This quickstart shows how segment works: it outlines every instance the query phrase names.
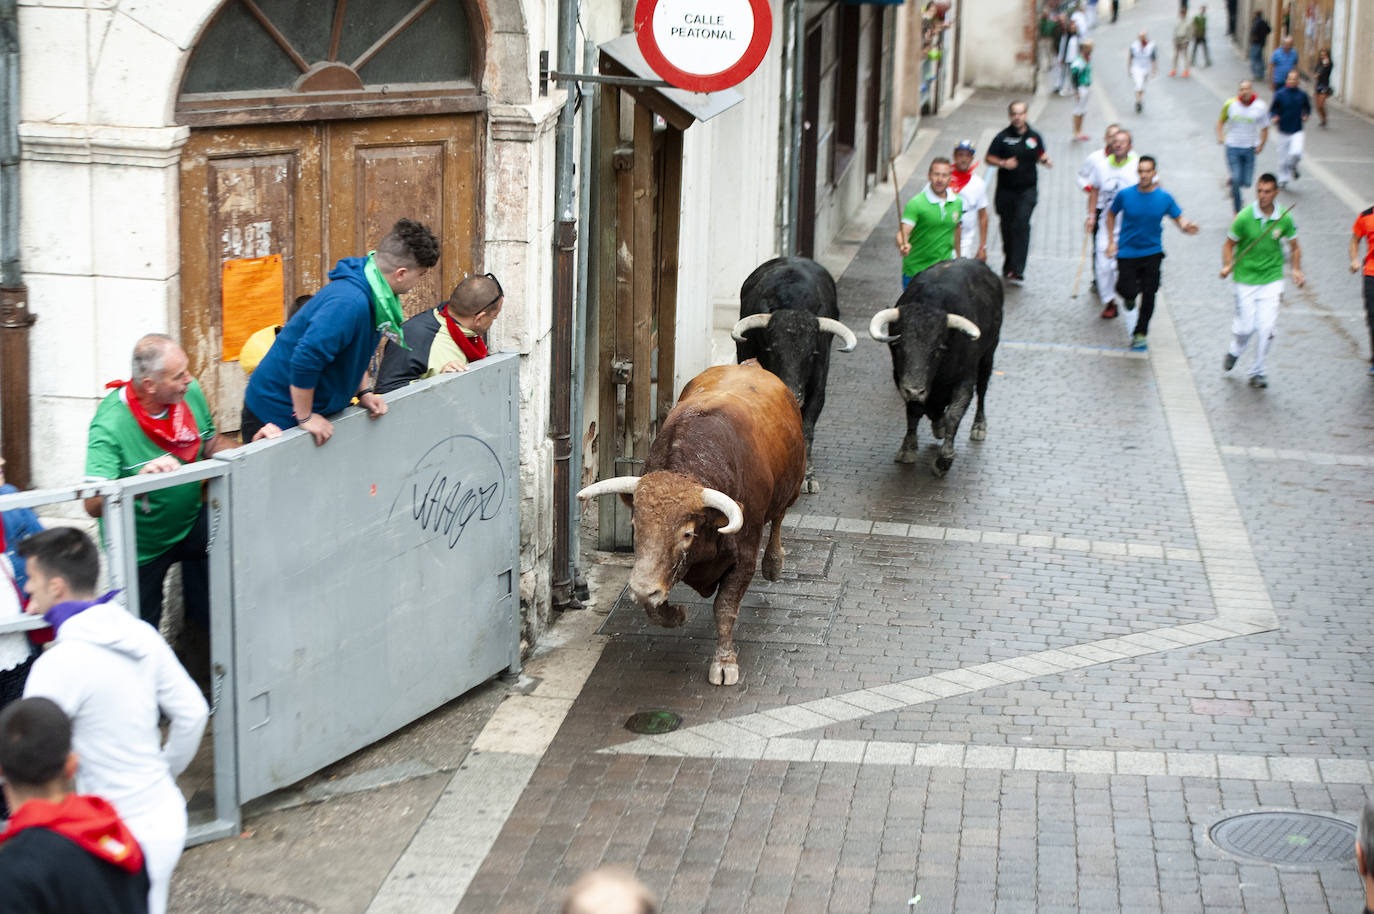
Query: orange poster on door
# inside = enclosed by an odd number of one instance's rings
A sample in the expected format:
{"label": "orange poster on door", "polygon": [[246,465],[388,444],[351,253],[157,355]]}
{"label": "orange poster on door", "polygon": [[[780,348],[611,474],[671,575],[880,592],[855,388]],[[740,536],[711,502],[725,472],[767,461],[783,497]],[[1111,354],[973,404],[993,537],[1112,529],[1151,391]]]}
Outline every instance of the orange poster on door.
{"label": "orange poster on door", "polygon": [[243,345],[252,334],[265,327],[281,323],[284,313],[284,280],[281,254],[255,258],[223,261],[221,277],[222,309],[222,361],[236,361]]}

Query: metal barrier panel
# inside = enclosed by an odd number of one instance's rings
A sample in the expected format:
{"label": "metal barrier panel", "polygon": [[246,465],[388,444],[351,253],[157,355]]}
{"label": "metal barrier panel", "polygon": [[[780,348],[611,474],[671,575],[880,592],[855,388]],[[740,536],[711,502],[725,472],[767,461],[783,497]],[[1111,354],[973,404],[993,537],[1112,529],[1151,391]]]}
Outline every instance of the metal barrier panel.
{"label": "metal barrier panel", "polygon": [[491,356],[466,373],[433,378],[387,396],[390,412],[376,421],[355,410],[335,421],[333,438],[319,449],[305,432],[223,454],[232,465],[227,516],[232,594],[239,800],[247,801],[298,780],[402,727],[504,670],[519,670],[518,355]]}

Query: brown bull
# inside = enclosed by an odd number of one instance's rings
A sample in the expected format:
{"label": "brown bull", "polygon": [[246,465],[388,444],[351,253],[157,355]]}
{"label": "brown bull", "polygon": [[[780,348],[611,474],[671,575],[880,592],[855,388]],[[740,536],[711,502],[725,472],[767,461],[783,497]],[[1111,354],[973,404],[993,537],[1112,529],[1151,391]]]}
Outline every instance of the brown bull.
{"label": "brown bull", "polygon": [[579,493],[581,499],[617,492],[632,505],[636,558],[629,585],[634,598],[652,620],[668,628],[684,624],[685,609],[666,603],[668,592],[681,580],[705,597],[715,593],[714,614],[719,642],[707,677],[715,685],[735,685],[740,677],[732,634],[742,598],[754,574],[764,523],[772,523],[762,568],[766,580],[778,580],[784,564],[780,530],[786,509],[798,498],[807,462],[799,408],[788,387],[771,373],[751,363],[712,367],[689,382],[658,432],[641,477],[619,477],[594,484]]}

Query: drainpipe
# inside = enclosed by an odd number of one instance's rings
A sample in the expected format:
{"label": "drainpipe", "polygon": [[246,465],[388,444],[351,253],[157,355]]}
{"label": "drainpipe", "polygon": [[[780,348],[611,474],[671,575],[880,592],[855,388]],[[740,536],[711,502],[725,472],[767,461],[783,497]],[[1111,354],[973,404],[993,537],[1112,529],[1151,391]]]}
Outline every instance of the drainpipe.
{"label": "drainpipe", "polygon": [[29,328],[36,319],[28,310],[27,290],[23,283],[20,253],[20,206],[19,191],[20,147],[18,133],[20,114],[19,72],[19,42],[17,0],[0,0],[0,69],[2,90],[0,94],[0,440],[3,444],[7,480],[22,488],[31,487],[30,439]]}
{"label": "drainpipe", "polygon": [[789,208],[793,215],[788,221],[787,242],[784,248],[784,253],[795,255],[797,251],[797,222],[796,209],[800,204],[801,162],[803,135],[804,53],[803,29],[804,7],[803,0],[793,0],[786,11],[787,17],[788,42],[791,50],[790,80],[791,84],[790,103],[791,107],[789,144],[791,148],[790,164],[787,171]]}
{"label": "drainpipe", "polygon": [[[583,449],[580,445],[580,438],[584,425],[584,412],[586,349],[587,342],[590,258],[590,246],[584,248],[577,260],[577,283],[574,307],[574,346],[572,359],[571,446],[569,505],[573,594],[579,601],[590,599],[587,586],[577,567],[577,539],[581,526],[581,504],[573,493],[580,485],[583,473]],[[591,223],[591,182],[595,117],[591,116],[598,102],[599,94],[592,83],[580,83],[582,126],[579,161],[583,164],[578,180],[579,223],[588,227]],[[592,73],[595,66],[596,44],[588,39],[584,44],[582,73]]]}
{"label": "drainpipe", "polygon": [[[555,193],[554,290],[550,388],[551,402],[551,437],[553,445],[553,494],[554,520],[551,579],[552,601],[557,610],[574,608],[572,556],[576,530],[571,526],[571,442],[572,355],[574,338],[577,223],[574,207],[574,125],[577,93],[570,87],[556,126]],[[559,7],[558,68],[563,73],[576,72],[576,0],[561,0]]]}

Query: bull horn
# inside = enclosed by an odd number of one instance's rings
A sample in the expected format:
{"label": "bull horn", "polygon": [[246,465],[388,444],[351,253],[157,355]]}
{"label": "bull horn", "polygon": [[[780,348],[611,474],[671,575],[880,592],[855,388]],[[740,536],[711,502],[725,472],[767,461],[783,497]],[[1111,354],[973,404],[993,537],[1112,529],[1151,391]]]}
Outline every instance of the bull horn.
{"label": "bull horn", "polygon": [[733,339],[740,342],[746,342],[745,334],[749,331],[766,327],[771,319],[771,313],[760,313],[746,316],[740,319],[734,326],[731,334]]}
{"label": "bull horn", "polygon": [[958,330],[968,335],[971,339],[976,340],[981,336],[981,332],[977,325],[965,317],[950,312],[947,316],[947,328]]}
{"label": "bull horn", "polygon": [[818,318],[818,326],[820,331],[838,336],[842,339],[843,344],[839,351],[844,352],[852,352],[857,345],[857,339],[854,333],[842,323],[836,320],[827,318]]}
{"label": "bull horn", "polygon": [[633,494],[640,480],[640,477],[630,476],[619,476],[597,482],[583,489],[577,493],[577,498],[581,500],[588,500],[602,495],[613,494]]}
{"label": "bull horn", "polygon": [[900,311],[896,308],[887,308],[874,315],[869,326],[869,335],[878,342],[891,342],[899,337],[896,335],[888,335],[886,331],[887,325],[897,320]]}
{"label": "bull horn", "polygon": [[738,504],[732,499],[718,490],[703,486],[702,491],[703,502],[706,506],[721,511],[727,517],[727,523],[718,528],[717,532],[725,534],[734,533],[741,529],[743,522],[743,514]]}

